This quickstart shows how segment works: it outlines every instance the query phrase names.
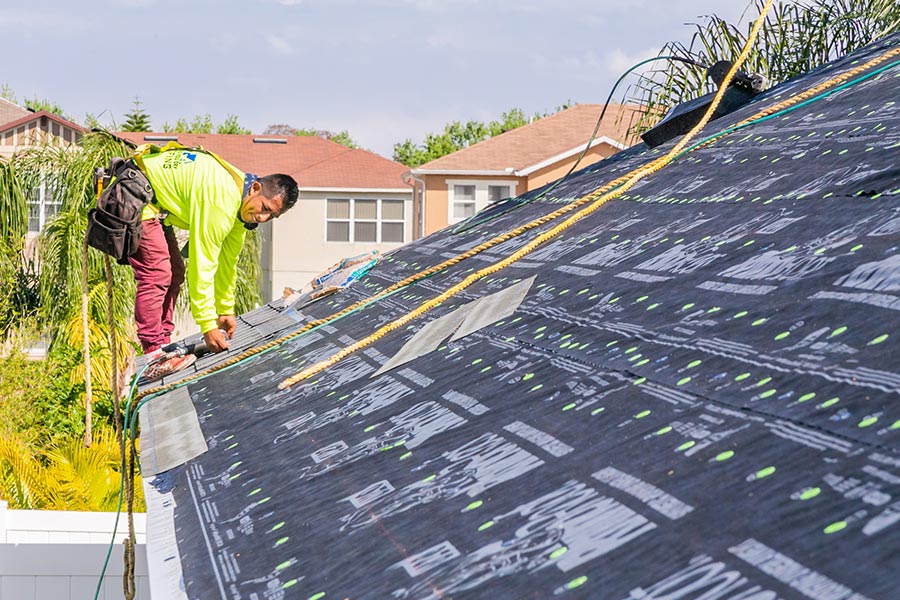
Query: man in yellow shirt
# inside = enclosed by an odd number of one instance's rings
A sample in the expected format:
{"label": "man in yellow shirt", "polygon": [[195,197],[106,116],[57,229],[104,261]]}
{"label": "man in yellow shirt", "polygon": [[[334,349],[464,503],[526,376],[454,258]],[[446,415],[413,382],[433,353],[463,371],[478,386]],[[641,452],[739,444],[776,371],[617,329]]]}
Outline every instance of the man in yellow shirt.
{"label": "man in yellow shirt", "polygon": [[[275,174],[259,178],[241,172],[218,157],[200,150],[178,148],[136,157],[137,165],[153,187],[153,199],[144,210],[141,238],[137,252],[128,257],[137,283],[135,314],[139,339],[145,354],[152,354],[170,341],[175,303],[185,276],[185,267],[171,226],[187,230],[189,253],[187,272],[191,312],[201,331],[208,349],[214,352],[225,351],[236,327],[234,304],[237,261],[247,229],[278,217],[294,205],[298,196],[297,182],[289,175]],[[195,358],[189,355],[172,358],[150,367],[145,373],[145,379],[155,379],[188,366]]]}

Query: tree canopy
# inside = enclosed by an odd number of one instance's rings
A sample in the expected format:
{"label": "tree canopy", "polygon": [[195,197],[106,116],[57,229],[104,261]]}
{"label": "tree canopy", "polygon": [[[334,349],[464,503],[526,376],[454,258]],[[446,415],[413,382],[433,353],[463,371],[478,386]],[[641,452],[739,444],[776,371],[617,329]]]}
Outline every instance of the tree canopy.
{"label": "tree canopy", "polygon": [[316,136],[324,138],[352,149],[360,148],[358,144],[351,136],[347,130],[335,132],[328,130],[313,128],[296,128],[288,124],[270,124],[263,132],[264,135],[285,135],[308,136]]}
{"label": "tree canopy", "polygon": [[550,112],[536,113],[529,118],[521,108],[512,108],[501,114],[500,120],[493,120],[487,123],[471,120],[464,123],[457,121],[446,124],[441,133],[429,133],[421,144],[417,144],[409,138],[393,146],[393,159],[410,167],[415,167],[484,140],[525,125],[532,121],[554,114],[572,106],[571,100]]}
{"label": "tree canopy", "polygon": [[190,120],[183,118],[179,118],[174,125],[170,125],[168,122],[163,124],[163,132],[188,133],[208,133],[227,134],[252,134],[251,130],[240,125],[238,116],[233,114],[228,114],[225,120],[218,125],[215,125],[210,114],[207,113],[202,115],[196,115]]}
{"label": "tree canopy", "polygon": [[133,102],[134,108],[128,113],[124,115],[126,120],[122,127],[122,131],[135,132],[146,132],[152,130],[150,123],[150,117],[143,109],[139,97],[135,97]]}

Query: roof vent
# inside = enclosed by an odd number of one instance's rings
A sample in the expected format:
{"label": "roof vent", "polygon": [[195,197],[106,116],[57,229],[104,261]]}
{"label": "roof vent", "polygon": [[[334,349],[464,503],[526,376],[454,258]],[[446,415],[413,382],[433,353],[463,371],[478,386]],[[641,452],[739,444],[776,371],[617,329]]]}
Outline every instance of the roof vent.
{"label": "roof vent", "polygon": [[[710,93],[685,102],[672,108],[656,126],[641,135],[642,140],[652,148],[688,132],[699,122],[710,106],[716,94]],[[747,74],[738,70],[726,90],[721,102],[712,116],[711,121],[741,108],[766,88],[766,80],[759,74]],[[707,76],[720,88],[733,63],[726,61],[719,61],[707,69]]]}
{"label": "roof vent", "polygon": [[271,138],[253,137],[253,143],[268,144],[286,144],[288,139],[284,138]]}
{"label": "roof vent", "polygon": [[178,141],[178,135],[146,135],[143,137],[144,141]]}

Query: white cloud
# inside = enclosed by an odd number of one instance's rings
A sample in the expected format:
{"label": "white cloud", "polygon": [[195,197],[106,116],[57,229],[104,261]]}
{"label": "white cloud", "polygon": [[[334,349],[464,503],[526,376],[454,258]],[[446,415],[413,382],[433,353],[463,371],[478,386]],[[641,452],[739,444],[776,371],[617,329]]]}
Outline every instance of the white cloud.
{"label": "white cloud", "polygon": [[302,4],[303,0],[278,0],[279,4],[283,5],[284,6],[296,6]]}
{"label": "white cloud", "polygon": [[269,35],[267,38],[268,45],[279,54],[286,55],[290,55],[294,53],[294,49],[290,42],[284,38],[276,35]]}
{"label": "white cloud", "polygon": [[[603,63],[610,73],[620,75],[639,62],[658,55],[660,48],[647,48],[640,50],[629,52],[625,52],[621,48],[617,48],[603,56]],[[653,67],[651,65],[646,65],[645,69]]]}

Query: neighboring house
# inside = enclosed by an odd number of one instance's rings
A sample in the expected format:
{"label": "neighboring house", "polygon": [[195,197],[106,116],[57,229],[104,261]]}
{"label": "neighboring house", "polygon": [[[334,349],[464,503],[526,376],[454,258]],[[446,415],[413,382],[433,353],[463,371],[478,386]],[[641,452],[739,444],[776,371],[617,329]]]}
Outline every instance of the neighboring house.
{"label": "neighboring house", "polygon": [[199,146],[216,153],[243,171],[261,175],[278,172],[289,174],[299,182],[300,194],[297,205],[282,217],[260,228],[262,239],[263,297],[267,301],[281,296],[285,286],[298,289],[329,266],[343,258],[374,250],[386,252],[414,239],[413,224],[415,220],[411,188],[400,179],[407,167],[365,150],[351,149],[316,136],[282,136],[119,132],[119,136],[136,144],[150,143],[162,145],[171,140],[186,146]]}
{"label": "neighboring house", "polygon": [[[70,145],[77,143],[88,130],[79,125],[52,113],[45,111],[33,112],[4,100],[0,100],[0,159],[9,159],[12,154],[25,148],[49,142]],[[29,211],[28,234],[33,238],[59,209],[61,205],[61,199],[55,196],[42,182],[40,186],[30,191],[28,201]]]}
{"label": "neighboring house", "polygon": [[[426,235],[466,218],[496,201],[519,195],[562,177],[572,166],[585,148],[602,110],[602,105],[581,104],[424,164],[409,171],[406,178],[414,181],[416,198],[425,198],[424,222],[418,224]],[[634,109],[628,106],[610,105],[597,134],[578,168],[583,168],[617,152],[629,145],[627,131]]]}
{"label": "neighboring house", "polygon": [[2,98],[0,98],[0,124],[8,123],[29,115],[33,113],[28,109]]}

